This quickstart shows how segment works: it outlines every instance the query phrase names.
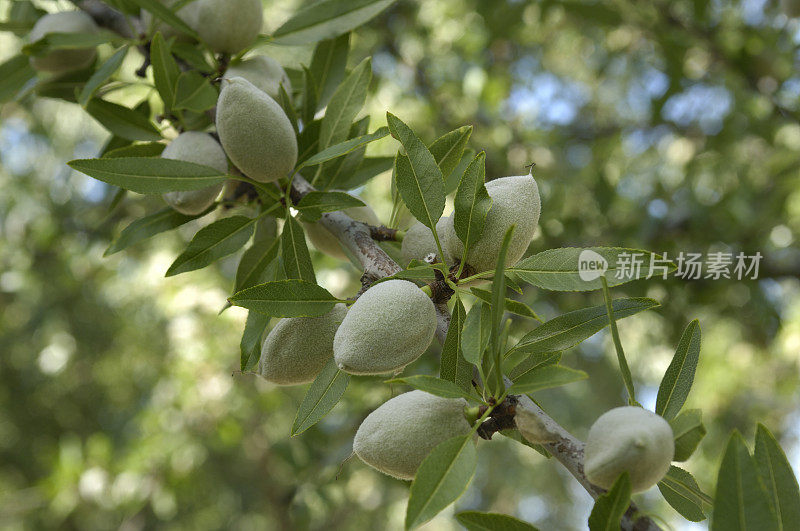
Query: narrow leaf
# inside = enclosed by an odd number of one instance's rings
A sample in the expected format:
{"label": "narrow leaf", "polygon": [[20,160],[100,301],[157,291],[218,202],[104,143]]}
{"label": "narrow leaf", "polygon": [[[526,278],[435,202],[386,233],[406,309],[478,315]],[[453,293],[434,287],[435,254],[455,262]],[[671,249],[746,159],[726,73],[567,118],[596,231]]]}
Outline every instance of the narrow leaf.
{"label": "narrow leaf", "polygon": [[30,65],[30,61],[28,57],[24,55],[17,55],[12,57],[0,65],[0,103],[4,103],[12,100],[28,82],[36,77],[36,72]]}
{"label": "narrow leaf", "polygon": [[600,277],[605,276],[609,287],[623,284],[650,275],[652,265],[652,274],[660,277],[664,268],[667,272],[675,270],[676,266],[654,253],[648,251],[622,248],[594,247],[590,248],[565,248],[551,249],[526,258],[508,270],[515,273],[523,280],[544,289],[559,291],[590,291],[603,288]]}
{"label": "narrow leaf", "polygon": [[371,59],[367,58],[357,65],[339,86],[332,96],[320,125],[319,142],[320,151],[332,145],[338,144],[346,139],[352,122],[363,106],[366,99],[367,90],[372,78]]}
{"label": "narrow leaf", "polygon": [[128,46],[124,46],[117,51],[99,67],[89,79],[78,97],[78,104],[85,106],[97,90],[101,86],[119,69],[128,51]]}
{"label": "narrow leaf", "polygon": [[318,219],[322,213],[346,209],[346,208],[361,207],[366,206],[361,200],[349,194],[342,192],[328,192],[312,191],[305,195],[295,207],[300,212],[313,218]]}
{"label": "narrow leaf", "polygon": [[162,136],[149,119],[142,114],[126,107],[97,98],[93,98],[86,105],[86,111],[103,126],[112,133],[123,138],[134,141],[138,140],[147,141],[160,140]]}
{"label": "narrow leaf", "polygon": [[395,160],[397,188],[404,202],[414,217],[435,232],[435,227],[443,212],[445,204],[444,185],[441,172],[429,150],[410,128],[391,113],[387,113],[387,119],[392,136],[399,140],[405,149],[407,155],[398,154]]}
{"label": "narrow leaf", "polygon": [[286,274],[288,279],[297,279],[312,283],[316,282],[313,266],[307,246],[303,229],[299,222],[292,215],[287,215],[281,236],[281,240],[282,246],[281,250]]}
{"label": "narrow leaf", "polygon": [[381,127],[371,134],[364,135],[351,139],[345,141],[329,147],[302,162],[298,167],[298,169],[308,166],[316,165],[345,155],[373,141],[383,138],[389,134],[389,130],[385,127]]}
{"label": "narrow leaf", "polygon": [[165,208],[155,213],[136,220],[127,226],[113,242],[109,246],[103,256],[108,256],[127,248],[134,244],[147,239],[157,234],[174,229],[188,222],[198,218],[204,216],[207,212],[194,216],[188,216],[180,213],[170,208]]}
{"label": "narrow leaf", "polygon": [[702,421],[702,412],[698,409],[692,409],[683,411],[672,419],[669,422],[674,434],[675,449],[674,460],[680,462],[689,459],[705,435],[706,429]]}
{"label": "narrow leaf", "polygon": [[[506,310],[514,314],[535,319],[539,319],[535,312],[527,305],[519,301],[506,297],[504,302]],[[491,302],[491,291],[473,287],[470,290],[475,296],[486,302]]]}
{"label": "narrow leaf", "polygon": [[177,63],[171,53],[170,47],[163,38],[161,32],[157,32],[152,41],[151,45],[150,54],[153,72],[153,76],[156,88],[164,103],[165,108],[168,112],[172,107],[175,101],[175,93],[178,79],[181,73]]}
{"label": "narrow leaf", "polygon": [[291,435],[295,436],[303,432],[321,420],[338,402],[348,386],[349,380],[349,374],[339,370],[332,357],[311,385],[299,408],[291,430]]}
{"label": "narrow leaf", "polygon": [[476,511],[467,511],[455,514],[457,521],[469,531],[537,531],[537,528],[525,522],[505,514],[480,512]]}
{"label": "narrow leaf", "polygon": [[234,286],[234,292],[238,292],[246,288],[254,286],[263,281],[262,277],[268,266],[276,260],[280,246],[280,241],[277,237],[269,241],[255,242],[242,256],[236,274]]}
{"label": "narrow leaf", "polygon": [[468,391],[472,389],[472,366],[464,357],[461,344],[463,327],[466,319],[466,312],[460,297],[456,294],[451,320],[442,350],[440,366],[440,378],[456,383],[460,388]]}
{"label": "narrow leaf", "polygon": [[169,8],[158,0],[130,0],[143,9],[148,11],[157,18],[164,22],[168,25],[185,33],[197,39],[198,37],[197,33]]}
{"label": "narrow leaf", "polygon": [[[520,353],[545,352],[552,352],[566,350],[582,342],[608,326],[609,322],[605,304],[565,313],[546,322],[525,335],[506,355],[511,356]],[[647,298],[621,298],[613,301],[613,313],[616,321],[659,306],[657,301]]]}
{"label": "narrow leaf", "polygon": [[323,0],[312,4],[300,10],[273,33],[274,41],[283,44],[304,44],[333,38],[357,28],[371,19],[397,0]]}
{"label": "narrow leaf", "polygon": [[655,412],[669,420],[676,416],[685,402],[692,385],[700,353],[701,339],[701,333],[698,319],[694,320],[684,330],[675,354],[663,378],[658,391]]}
{"label": "narrow leaf", "polygon": [[109,158],[132,157],[136,158],[143,157],[156,157],[160,156],[166,146],[164,143],[158,142],[147,142],[145,143],[131,144],[131,145],[109,150],[102,155],[102,158]]}
{"label": "narrow leaf", "polygon": [[800,490],[791,466],[785,454],[775,438],[764,425],[759,424],[757,428],[754,457],[760,477],[765,484],[770,504],[777,517],[779,529],[788,530],[795,529],[800,521]]}
{"label": "narrow leaf", "polygon": [[319,42],[315,48],[311,61],[310,70],[313,74],[318,93],[318,108],[322,108],[327,104],[337,87],[344,78],[349,46],[350,34],[346,33],[338,37]]}
{"label": "narrow leaf", "polygon": [[70,161],[68,165],[74,169],[101,181],[139,193],[148,194],[161,194],[167,192],[197,190],[225,181],[225,174],[213,168],[183,161],[153,157],[132,158],[121,157],[105,159],[82,159]]}
{"label": "narrow leaf", "polygon": [[705,520],[706,516],[703,510],[703,499],[697,494],[701,491],[695,480],[690,473],[676,466],[671,466],[667,474],[658,484],[659,490],[667,502],[680,514],[689,521],[697,522]]}
{"label": "narrow leaf", "polygon": [[630,504],[631,490],[631,485],[628,473],[624,472],[614,483],[610,489],[596,500],[588,521],[590,531],[619,531],[621,519]]}
{"label": "narrow leaf", "polygon": [[588,378],[588,374],[583,371],[573,369],[559,365],[547,365],[526,373],[518,378],[508,390],[508,394],[524,394],[555,387],[561,386]]}
{"label": "narrow leaf", "polygon": [[282,280],[270,282],[247,288],[235,294],[228,300],[234,305],[257,311],[273,317],[314,317],[322,315],[330,311],[336,303],[342,302],[323,288],[313,283],[300,280]]}
{"label": "narrow leaf", "polygon": [[496,383],[493,387],[495,396],[500,396],[504,390],[502,363],[503,358],[501,350],[502,323],[505,310],[505,278],[504,274],[507,251],[516,226],[512,225],[505,234],[497,260],[492,289],[491,312],[490,353],[493,364],[492,368],[496,378]]}
{"label": "narrow leaf", "polygon": [[778,527],[775,515],[771,510],[767,494],[756,469],[756,465],[741,435],[735,431],[729,439],[722,461],[717,480],[717,487],[714,499],[714,507],[711,527],[712,531],[746,531],[773,530]]}
{"label": "narrow leaf", "polygon": [[473,400],[476,398],[454,383],[450,381],[428,375],[415,375],[406,377],[388,380],[384,383],[393,383],[404,384],[437,396],[448,398],[465,398]]}
{"label": "narrow leaf", "polygon": [[464,256],[466,256],[470,247],[479,239],[482,234],[486,218],[492,204],[492,200],[485,187],[485,153],[481,152],[477,155],[464,172],[457,190],[454,203],[454,228],[458,237],[464,244]]}
{"label": "narrow leaf", "polygon": [[489,343],[490,335],[491,331],[490,306],[481,302],[476,302],[467,314],[461,336],[461,343],[463,355],[466,361],[475,365],[480,364],[484,353]]}
{"label": "narrow leaf", "polygon": [[270,319],[269,317],[261,313],[249,310],[244,330],[240,343],[240,368],[241,372],[256,371],[260,357],[263,335]]}
{"label": "narrow leaf", "polygon": [[174,107],[177,109],[183,109],[199,113],[212,108],[216,105],[218,95],[217,91],[202,74],[196,71],[188,71],[180,74],[177,80],[175,92],[175,102]]}
{"label": "narrow leaf", "polygon": [[355,171],[350,175],[342,175],[335,183],[336,188],[344,190],[349,190],[361,186],[368,181],[378,175],[387,171],[391,170],[394,164],[394,157],[365,157]]}
{"label": "narrow leaf", "polygon": [[411,485],[405,521],[405,529],[412,529],[432,518],[462,495],[475,472],[477,464],[477,453],[471,434],[455,437],[441,443],[423,460]]}
{"label": "narrow leaf", "polygon": [[464,152],[464,149],[472,133],[472,126],[464,126],[450,132],[437,139],[430,147],[430,150],[445,179],[451,174],[458,165]]}
{"label": "narrow leaf", "polygon": [[245,245],[253,234],[255,219],[244,216],[231,216],[211,223],[196,233],[186,249],[172,264],[166,273],[167,277],[205,267],[219,259],[235,252]]}

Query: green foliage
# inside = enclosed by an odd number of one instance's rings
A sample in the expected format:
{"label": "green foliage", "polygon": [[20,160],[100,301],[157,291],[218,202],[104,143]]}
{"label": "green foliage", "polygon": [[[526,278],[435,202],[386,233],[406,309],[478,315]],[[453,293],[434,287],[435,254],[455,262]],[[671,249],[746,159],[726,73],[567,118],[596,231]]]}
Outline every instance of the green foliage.
{"label": "green foliage", "polygon": [[629,504],[631,496],[631,484],[629,475],[626,471],[616,480],[610,489],[596,500],[589,518],[589,529],[592,531],[613,531],[620,528],[620,521]]}

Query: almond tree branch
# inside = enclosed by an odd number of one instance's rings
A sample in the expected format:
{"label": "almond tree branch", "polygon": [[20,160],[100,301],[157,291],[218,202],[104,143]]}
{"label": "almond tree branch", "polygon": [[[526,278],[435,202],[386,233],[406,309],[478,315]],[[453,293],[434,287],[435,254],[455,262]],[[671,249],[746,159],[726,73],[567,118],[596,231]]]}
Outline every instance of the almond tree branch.
{"label": "almond tree branch", "polygon": [[[579,482],[594,499],[605,491],[589,483],[583,472],[583,456],[584,444],[573,436],[548,415],[525,395],[518,397],[515,421],[520,433],[531,442],[544,444],[547,449]],[[369,225],[356,221],[340,211],[323,213],[319,222],[339,240],[359,261],[364,269],[363,283],[371,283],[381,278],[395,274],[403,269],[374,241]],[[76,5],[91,15],[99,25],[118,32],[123,25],[127,28],[128,24],[123,15],[96,0],[75,1]],[[635,518],[636,508],[632,503],[622,520],[622,528],[628,531],[653,531],[661,529],[648,517]],[[436,303],[437,319],[436,339],[444,344],[451,317],[446,302]],[[295,175],[292,188],[292,198],[295,202],[314,189],[301,175]]]}

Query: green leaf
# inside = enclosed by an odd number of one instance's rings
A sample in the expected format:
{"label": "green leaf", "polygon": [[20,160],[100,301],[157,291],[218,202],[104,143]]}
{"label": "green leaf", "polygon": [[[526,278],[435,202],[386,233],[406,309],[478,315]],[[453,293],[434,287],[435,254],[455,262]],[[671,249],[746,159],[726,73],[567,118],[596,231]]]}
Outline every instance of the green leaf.
{"label": "green leaf", "polygon": [[508,372],[508,367],[513,367],[508,376],[514,381],[522,377],[526,374],[539,368],[549,365],[556,365],[561,362],[562,352],[551,352],[549,353],[534,353],[524,359],[514,366],[508,363],[504,364]]}
{"label": "green leaf", "polygon": [[128,51],[128,46],[124,46],[118,50],[95,71],[83,88],[78,98],[78,103],[83,106],[87,104],[94,94],[120,67]]}
{"label": "green leaf", "polygon": [[300,434],[318,422],[336,405],[347,388],[350,378],[348,374],[339,370],[332,357],[311,385],[299,408],[291,430],[291,436]]}
{"label": "green leaf", "polygon": [[674,461],[686,461],[694,452],[706,433],[706,429],[702,421],[702,412],[698,409],[691,409],[682,412],[669,421],[671,427],[673,431],[675,443],[675,448]]}
{"label": "green leaf", "polygon": [[517,378],[508,390],[508,394],[524,394],[555,387],[561,386],[588,378],[588,374],[583,371],[573,369],[559,365],[546,365],[530,371]]}
{"label": "green leaf", "polygon": [[[325,163],[320,167],[315,176],[314,181],[318,187],[324,190],[341,189],[341,181],[350,179],[352,175],[360,165],[363,160],[368,145],[363,144],[344,156]],[[367,134],[370,116],[366,116],[352,124],[348,135],[348,141]]]}
{"label": "green leaf", "polygon": [[404,384],[437,396],[448,398],[463,398],[475,400],[475,397],[453,382],[443,379],[428,375],[415,375],[407,377],[397,378],[388,380],[384,383],[393,383]]}
{"label": "green leaf", "polygon": [[234,285],[234,292],[238,292],[246,288],[254,286],[263,281],[262,276],[270,264],[277,258],[280,247],[280,238],[275,238],[271,240],[256,241],[242,256],[237,269]]}
{"label": "green leaf", "polygon": [[233,216],[215,221],[197,232],[185,250],[172,264],[166,273],[167,277],[194,270],[204,268],[219,259],[235,252],[245,245],[252,235],[256,219],[243,216]]}
{"label": "green leaf", "polygon": [[394,164],[394,157],[365,157],[357,169],[350,175],[344,175],[334,183],[336,188],[344,190],[349,190],[361,186],[374,177],[387,171],[391,170]]}
{"label": "green leaf", "polygon": [[472,126],[463,126],[444,135],[436,140],[430,147],[430,151],[445,178],[451,174],[460,163],[466,145],[472,133]]}
{"label": "green leaf", "polygon": [[309,123],[313,121],[317,110],[317,90],[312,72],[307,67],[303,66],[303,97],[301,113],[301,117],[304,123]]}
{"label": "green leaf", "polygon": [[451,438],[437,445],[421,464],[411,485],[405,520],[405,529],[413,529],[432,518],[462,495],[475,472],[477,464],[477,453],[471,434]]}
{"label": "green leaf", "polygon": [[112,158],[131,157],[135,158],[148,157],[159,157],[167,145],[160,142],[148,142],[146,143],[133,144],[110,150],[104,153],[101,158]]}
{"label": "green leaf", "polygon": [[283,44],[305,44],[333,38],[355,29],[371,19],[397,0],[323,0],[307,6],[299,11],[273,33],[274,41]]}
{"label": "green leaf", "polygon": [[198,38],[197,33],[189,26],[168,7],[157,0],[131,0],[143,9],[149,11],[155,17],[176,29],[193,37]]}
{"label": "green leaf", "polygon": [[93,98],[86,105],[86,111],[103,126],[112,133],[123,138],[134,141],[138,140],[145,141],[161,140],[162,136],[151,121],[144,115],[126,107],[97,98]]}
{"label": "green leaf", "polygon": [[630,503],[631,491],[631,485],[628,472],[624,472],[614,483],[608,491],[600,496],[596,500],[588,521],[590,531],[619,531],[621,520]]}
{"label": "green leaf", "polygon": [[288,94],[283,84],[280,84],[278,88],[279,90],[279,96],[278,101],[291,123],[296,135],[300,133],[297,114],[293,102],[291,95]]}
{"label": "green leaf", "polygon": [[366,206],[363,202],[357,198],[349,194],[342,192],[330,192],[312,191],[305,195],[295,207],[299,211],[314,221],[318,220],[322,213],[346,209],[346,208],[361,207]]}
{"label": "green leaf", "polygon": [[501,350],[502,324],[505,311],[505,278],[504,273],[507,251],[516,226],[512,225],[505,234],[497,260],[495,273],[492,288],[491,307],[490,356],[496,380],[494,384],[488,383],[493,388],[494,396],[500,397],[505,387],[503,378],[502,363],[503,358]]}
{"label": "green leaf", "polygon": [[218,97],[217,91],[203,75],[196,71],[188,71],[180,74],[177,81],[175,92],[175,109],[185,109],[194,112],[200,113],[209,109],[213,108],[216,104]]}
{"label": "green leaf", "polygon": [[[483,232],[485,221],[492,204],[492,200],[485,187],[485,152],[480,152],[473,160],[464,172],[457,190],[454,202],[454,228],[458,237],[464,244],[464,256],[466,256],[470,247],[479,239]],[[501,276],[504,269],[500,269]]]}
{"label": "green leaf", "polygon": [[408,155],[403,155],[398,152],[395,162],[397,188],[404,202],[414,217],[432,230],[435,237],[435,227],[443,212],[445,203],[444,185],[441,172],[432,155],[425,145],[410,128],[395,116],[387,112],[387,120],[392,136],[399,140],[405,149]]}
{"label": "green leaf", "polygon": [[307,246],[303,229],[299,222],[292,215],[287,215],[285,221],[281,238],[282,245],[281,250],[285,272],[288,279],[297,279],[312,283],[316,282],[313,266]]}
{"label": "green leaf", "polygon": [[367,58],[360,62],[338,87],[332,96],[320,125],[319,146],[319,151],[346,140],[353,120],[365,103],[368,88],[372,78],[371,59]]}
{"label": "green leaf", "polygon": [[490,306],[481,302],[476,302],[466,316],[461,337],[461,344],[463,355],[465,360],[475,365],[480,364],[484,353],[489,343],[491,329]]}
{"label": "green leaf", "polygon": [[770,504],[777,517],[779,529],[786,530],[796,529],[800,520],[800,490],[791,466],[785,454],[775,438],[764,425],[758,424],[755,442],[755,449],[754,456],[758,472],[765,485]]}
{"label": "green leaf", "polygon": [[472,389],[471,383],[473,374],[472,366],[464,357],[462,347],[462,332],[466,317],[466,312],[458,294],[456,294],[451,320],[442,349],[440,367],[440,378],[453,382],[462,389],[468,391]]}
{"label": "green leaf", "polygon": [[389,134],[389,130],[385,127],[381,127],[372,133],[356,137],[329,147],[302,162],[298,167],[298,170],[304,167],[316,165],[345,155],[373,141],[383,138]]}
{"label": "green leaf", "polygon": [[188,216],[180,213],[170,208],[164,208],[164,209],[134,221],[125,228],[120,234],[109,246],[104,253],[105,257],[127,248],[134,244],[147,239],[157,234],[174,229],[188,222],[203,216],[208,212],[204,212],[195,216]]}
{"label": "green leaf", "polygon": [[[609,287],[618,285],[649,276],[651,264],[657,277],[661,274],[657,260],[663,260],[660,256],[648,251],[623,248],[599,247],[589,248],[564,248],[552,249],[530,256],[507,270],[515,273],[524,281],[544,289],[559,291],[590,291],[602,288],[601,276],[605,276]],[[595,270],[596,275],[586,276],[593,272],[588,270],[583,272],[587,280],[581,278],[579,268],[579,258],[584,251],[588,251],[581,260],[585,268],[591,263],[605,261],[608,267],[604,274]],[[675,265],[670,262],[665,267],[670,271],[675,270]],[[634,262],[639,266],[633,266]]]}
{"label": "green leaf", "polygon": [[48,33],[41,38],[34,42],[24,45],[21,50],[23,54],[33,56],[39,56],[44,55],[54,50],[72,49],[93,48],[99,45],[111,42],[115,43],[125,41],[117,33],[102,29],[98,31],[90,33]]}
{"label": "green leaf", "polygon": [[443,175],[445,179],[445,191],[448,195],[455,191],[456,191],[464,172],[476,155],[476,151],[471,148],[466,148],[463,152],[462,156],[456,167],[451,171],[449,175]]}
{"label": "green leaf", "polygon": [[92,66],[82,69],[37,79],[37,82],[32,86],[26,85],[21,92],[16,95],[16,99],[22,99],[32,92],[29,90],[32,89],[34,94],[41,98],[45,98],[60,99],[72,103],[77,103],[77,97],[80,91],[94,72]]}
{"label": "green leaf", "polygon": [[313,75],[318,92],[318,108],[324,107],[328,102],[336,89],[344,78],[349,46],[350,34],[346,33],[338,37],[319,42],[315,48],[311,61],[310,70]]}
{"label": "green leaf", "polygon": [[154,81],[156,88],[164,103],[164,107],[168,111],[172,108],[175,102],[175,95],[178,79],[181,74],[178,64],[172,56],[170,46],[165,41],[161,32],[157,32],[152,41],[151,46],[151,61]]}
{"label": "green leaf", "polygon": [[[506,353],[506,357],[522,353],[563,351],[573,347],[608,326],[609,322],[605,305],[599,305],[566,313],[547,321],[522,337],[516,345]],[[613,313],[616,321],[659,306],[657,301],[647,298],[621,298],[613,301]]]}
{"label": "green leaf", "polygon": [[202,73],[211,74],[215,72],[216,68],[210,65],[206,56],[202,48],[190,42],[178,41],[172,43],[170,47],[172,53],[193,68]]}
{"label": "green leaf", "polygon": [[70,161],[68,165],[74,169],[101,181],[139,193],[148,194],[160,194],[172,191],[184,191],[197,190],[224,182],[227,176],[214,168],[183,161],[154,157],[143,157],[139,158],[121,157],[104,159],[82,159]]}
{"label": "green leaf", "polygon": [[12,57],[0,65],[0,103],[4,103],[12,100],[29,81],[36,77],[36,72],[30,65],[29,57],[22,55],[17,55]]}
{"label": "green leaf", "polygon": [[469,531],[537,531],[537,528],[525,522],[505,514],[481,512],[477,511],[465,511],[455,515],[459,523]]}
{"label": "green leaf", "polygon": [[689,521],[697,522],[705,520],[706,516],[703,510],[703,498],[698,495],[701,491],[695,480],[690,473],[676,466],[670,466],[668,473],[658,484],[659,490],[667,502],[680,514]]}
{"label": "green leaf", "polygon": [[694,320],[684,330],[675,354],[663,378],[658,391],[655,412],[668,420],[676,416],[685,402],[692,385],[700,353],[701,339],[701,333],[698,320]]}
{"label": "green leaf", "polygon": [[231,304],[260,312],[273,317],[313,317],[320,316],[330,311],[336,303],[342,302],[323,288],[313,283],[300,280],[289,279],[265,283],[244,289],[238,292],[228,299]]}
{"label": "green leaf", "polygon": [[[505,309],[510,312],[520,316],[532,318],[538,320],[539,318],[532,309],[525,304],[519,301],[505,297]],[[484,301],[491,303],[491,292],[480,288],[472,287],[470,290],[472,294]]]}
{"label": "green leaf", "polygon": [[776,518],[770,507],[769,499],[757,471],[755,462],[751,456],[744,440],[738,431],[734,431],[729,439],[722,461],[717,480],[717,487],[715,495],[711,531],[748,531],[773,530],[778,527]]}
{"label": "green leaf", "polygon": [[270,317],[255,311],[249,311],[244,330],[240,343],[240,370],[244,372],[256,370],[260,356],[263,336],[266,328],[270,321]]}

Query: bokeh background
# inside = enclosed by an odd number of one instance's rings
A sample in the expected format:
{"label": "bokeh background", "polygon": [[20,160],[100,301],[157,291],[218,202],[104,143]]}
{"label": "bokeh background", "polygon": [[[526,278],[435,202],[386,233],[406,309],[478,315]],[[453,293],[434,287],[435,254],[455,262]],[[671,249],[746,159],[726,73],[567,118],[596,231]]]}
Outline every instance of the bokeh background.
{"label": "bokeh background", "polygon": [[[643,404],[653,408],[657,387],[686,323],[699,317],[703,333],[701,359],[687,407],[702,408],[709,433],[687,467],[711,493],[724,442],[733,428],[750,439],[759,420],[781,440],[796,471],[800,465],[799,363],[800,359],[800,76],[797,69],[800,20],[787,18],[777,3],[766,0],[559,1],[402,0],[352,37],[351,65],[372,54],[375,77],[367,107],[372,129],[385,123],[385,110],[395,112],[427,141],[466,123],[475,127],[470,147],[486,151],[488,178],[521,173],[533,161],[545,206],[532,252],[560,246],[617,245],[666,252],[762,252],[759,280],[649,280],[615,288],[615,296],[653,296],[663,307],[619,322],[622,338]],[[6,104],[0,111],[0,527],[11,529],[399,529],[404,515],[408,485],[380,475],[350,456],[353,432],[365,415],[399,390],[371,378],[354,378],[343,400],[324,421],[297,438],[288,433],[305,388],[277,388],[251,375],[236,374],[244,313],[234,308],[218,315],[231,288],[236,256],[207,269],[164,279],[163,274],[199,225],[193,224],[104,259],[103,250],[129,221],[161,207],[159,198],[130,196],[110,211],[113,189],[65,167],[67,159],[95,156],[108,138],[78,106],[46,98]],[[546,529],[583,529],[592,505],[588,496],[559,465],[515,442],[498,436],[480,444],[479,472],[456,508],[506,512]],[[582,439],[595,417],[625,401],[609,335],[604,332],[564,355],[564,363],[590,372],[589,381],[536,395],[554,418]],[[528,288],[523,299],[545,318],[602,302],[600,293],[550,293]],[[315,252],[318,279],[335,294],[349,296],[358,288],[358,270]],[[388,172],[359,192],[387,222],[391,210]],[[651,489],[636,500],[678,529],[704,529],[704,524],[687,524]],[[300,2],[265,2],[265,33],[278,27]],[[311,48],[261,47],[293,68],[309,61]],[[149,97],[148,87],[115,92],[114,100],[132,105]],[[20,39],[0,32],[0,61],[19,52]],[[438,345],[407,371],[436,373]],[[458,529],[450,509],[425,528]],[[391,154],[397,146],[388,138],[369,147],[373,154]],[[131,82],[141,59],[132,53],[122,70]],[[534,322],[517,320],[511,332],[516,338],[533,328]],[[45,10],[65,8],[69,1],[35,1]],[[0,0],[0,21],[12,1]]]}

